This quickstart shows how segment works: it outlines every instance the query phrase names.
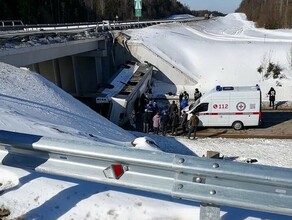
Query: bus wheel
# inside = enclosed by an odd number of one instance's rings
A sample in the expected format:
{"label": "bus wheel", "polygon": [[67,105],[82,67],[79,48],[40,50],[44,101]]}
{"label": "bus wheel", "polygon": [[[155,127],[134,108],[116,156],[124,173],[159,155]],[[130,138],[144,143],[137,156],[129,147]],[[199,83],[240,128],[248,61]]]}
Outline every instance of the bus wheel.
{"label": "bus wheel", "polygon": [[243,123],[240,121],[237,121],[233,122],[232,126],[234,130],[242,130],[243,128]]}

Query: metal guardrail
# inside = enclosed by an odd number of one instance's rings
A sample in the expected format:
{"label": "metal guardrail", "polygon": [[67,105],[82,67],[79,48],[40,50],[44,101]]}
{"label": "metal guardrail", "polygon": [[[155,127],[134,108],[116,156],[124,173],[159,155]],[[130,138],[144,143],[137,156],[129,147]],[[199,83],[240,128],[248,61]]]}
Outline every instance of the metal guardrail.
{"label": "metal guardrail", "polygon": [[3,31],[23,31],[24,29],[24,25],[22,21],[20,20],[0,20],[0,32]]}
{"label": "metal guardrail", "polygon": [[167,153],[120,147],[97,142],[86,142],[54,139],[45,137],[4,131],[0,131],[0,160],[2,164],[15,167],[26,168],[40,172],[72,177],[81,179],[164,194],[181,199],[202,202],[200,220],[213,219],[220,219],[220,205],[281,214],[292,216],[292,169],[250,164]]}
{"label": "metal guardrail", "polygon": [[194,17],[196,18],[174,19],[155,20],[139,21],[112,21],[106,20],[99,22],[90,22],[72,23],[50,24],[24,24],[20,21],[22,25],[14,25],[16,21],[4,21],[0,22],[0,31],[15,30],[23,30],[24,32],[39,31],[55,31],[83,29],[90,28],[94,28],[98,30],[121,29],[134,28],[144,27],[162,23],[182,22],[186,22],[203,20],[205,18],[198,17]]}

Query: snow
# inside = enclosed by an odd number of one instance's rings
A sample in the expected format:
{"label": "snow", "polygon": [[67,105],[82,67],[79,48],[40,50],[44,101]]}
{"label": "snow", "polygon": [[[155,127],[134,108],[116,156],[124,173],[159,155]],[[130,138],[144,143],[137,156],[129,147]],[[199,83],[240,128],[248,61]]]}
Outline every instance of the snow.
{"label": "snow", "polygon": [[[141,43],[149,47],[153,51],[191,77],[195,79],[199,78],[198,84],[185,86],[186,85],[178,85],[171,91],[169,91],[170,85],[164,84],[160,82],[156,82],[153,92],[156,93],[162,92],[163,93],[169,92],[178,93],[185,90],[190,94],[194,94],[194,89],[197,88],[204,93],[217,85],[248,86],[259,84],[264,94],[268,92],[271,86],[277,90],[277,101],[291,101],[292,86],[291,79],[292,78],[291,63],[292,30],[267,30],[260,28],[256,28],[254,23],[246,20],[246,15],[239,13],[234,13],[226,16],[197,22],[187,23],[163,24],[137,30],[128,30],[126,33],[131,36],[131,41]],[[274,79],[271,77],[266,78],[256,70],[262,65],[266,69],[269,62],[279,65],[282,69],[283,79]],[[267,101],[267,97],[263,96],[263,101]]]}
{"label": "snow", "polygon": [[[206,154],[207,150],[218,151],[227,160],[242,162],[252,159],[256,159],[258,164],[292,168],[292,140],[203,138],[196,140],[189,140],[182,137],[165,137],[145,134],[137,132],[128,132],[115,125],[93,111],[39,75],[26,69],[21,69],[0,63],[0,109],[1,113],[0,122],[0,130],[4,130],[65,139],[109,143],[124,147],[133,147],[132,142],[139,148],[151,150],[161,150],[165,152],[198,156]],[[132,36],[132,40],[142,42],[193,77],[199,76],[199,84],[195,86],[204,92],[218,84],[243,85],[254,85],[258,83],[263,91],[267,91],[271,85],[277,89],[277,100],[291,101],[292,84],[291,79],[292,75],[287,56],[292,44],[292,30],[268,30],[256,28],[252,22],[247,21],[243,14],[230,14],[225,17],[192,23],[177,23],[162,25],[126,31]],[[172,219],[191,220],[199,219],[199,203],[179,200],[165,196],[136,190],[117,187],[74,179],[32,172],[17,168],[0,165],[0,189],[1,195],[0,208],[10,209],[11,213],[6,219],[111,219],[143,220],[156,219]],[[221,219],[228,220],[240,219],[251,220],[259,219],[282,220],[290,219],[292,217],[226,207],[221,207]],[[276,81],[272,78],[264,79],[256,70],[265,59],[281,64],[285,78],[278,80],[282,86],[276,86]],[[163,88],[155,87],[154,92],[161,92]],[[184,89],[184,85],[178,85],[177,90]],[[167,84],[156,82],[166,88]],[[189,90],[194,89],[190,85]]]}
{"label": "snow", "polygon": [[167,18],[168,19],[177,20],[182,19],[186,19],[195,18],[195,16],[188,14],[182,14],[178,15],[173,15]]}

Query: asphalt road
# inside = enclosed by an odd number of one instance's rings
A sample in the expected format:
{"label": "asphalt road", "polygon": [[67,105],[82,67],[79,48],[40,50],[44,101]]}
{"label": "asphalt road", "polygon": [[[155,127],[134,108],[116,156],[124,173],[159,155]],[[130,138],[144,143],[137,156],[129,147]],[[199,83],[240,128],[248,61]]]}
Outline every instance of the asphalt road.
{"label": "asphalt road", "polygon": [[198,137],[214,137],[237,138],[269,138],[288,139],[292,139],[292,110],[266,110],[262,112],[263,114],[263,123],[259,127],[255,127],[245,128],[243,130],[237,131],[231,128],[199,128],[197,134]]}

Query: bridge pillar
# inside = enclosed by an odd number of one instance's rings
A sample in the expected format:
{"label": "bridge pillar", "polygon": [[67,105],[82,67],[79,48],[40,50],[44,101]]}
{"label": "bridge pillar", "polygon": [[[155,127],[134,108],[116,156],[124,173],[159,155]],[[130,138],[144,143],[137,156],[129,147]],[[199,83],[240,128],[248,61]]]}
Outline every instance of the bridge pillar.
{"label": "bridge pillar", "polygon": [[55,83],[58,87],[62,88],[62,84],[60,70],[59,60],[58,59],[54,59],[52,60],[53,64],[53,69],[54,73]]}
{"label": "bridge pillar", "polygon": [[102,83],[104,79],[103,74],[104,76],[102,69],[103,71],[102,64],[102,58],[100,57],[95,56],[95,64],[96,72],[97,84]]}
{"label": "bridge pillar", "polygon": [[33,65],[33,71],[38,72],[36,73],[40,73],[40,70],[39,65],[40,64],[36,63],[34,64]]}
{"label": "bridge pillar", "polygon": [[74,74],[75,84],[76,95],[79,96],[81,96],[81,92],[80,77],[79,70],[78,72],[76,57],[74,56],[72,56],[73,73]]}

